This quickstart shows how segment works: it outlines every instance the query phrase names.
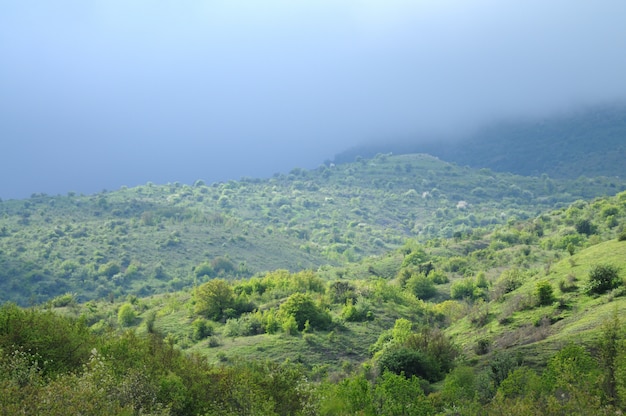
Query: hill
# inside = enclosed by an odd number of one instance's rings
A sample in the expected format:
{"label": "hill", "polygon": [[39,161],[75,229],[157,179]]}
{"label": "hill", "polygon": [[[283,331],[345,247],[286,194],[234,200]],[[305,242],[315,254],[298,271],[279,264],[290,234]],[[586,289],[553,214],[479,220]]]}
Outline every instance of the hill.
{"label": "hill", "polygon": [[418,140],[387,141],[357,147],[338,154],[335,158],[336,164],[351,161],[357,156],[370,157],[378,153],[406,154],[419,152],[428,153],[447,161],[478,168],[489,168],[499,172],[509,172],[521,175],[537,175],[545,174],[557,178],[577,178],[583,175],[589,177],[605,176],[610,177],[626,177],[626,169],[623,162],[626,158],[626,104],[616,104],[583,109],[568,114],[539,119],[529,119],[518,121],[504,121],[485,126],[473,133],[456,140],[431,140],[426,138]]}
{"label": "hill", "polygon": [[[7,304],[0,309],[0,367],[0,390],[0,404],[8,409],[40,403],[46,397],[56,397],[58,405],[89,394],[102,406],[142,408],[184,414],[261,414],[260,404],[267,403],[266,414],[296,414],[306,408],[312,414],[352,414],[365,407],[364,414],[402,414],[410,403],[418,407],[410,414],[444,414],[451,408],[463,414],[608,414],[623,409],[624,327],[619,315],[626,309],[626,191],[612,197],[584,201],[522,221],[511,221],[494,229],[420,242],[412,239],[396,250],[339,267],[325,266],[314,272],[277,270],[230,282],[219,278],[206,281],[194,289],[140,299],[132,295],[122,300],[101,300],[78,304],[70,294],[55,298],[44,307],[23,310]],[[96,395],[93,379],[108,395]],[[198,389],[211,392],[197,397]]]}
{"label": "hill", "polygon": [[301,270],[351,262],[401,246],[407,238],[425,239],[468,234],[475,228],[489,229],[506,222],[533,217],[542,212],[580,199],[613,194],[625,188],[626,180],[605,178],[564,180],[541,177],[527,177],[457,166],[426,155],[379,156],[338,166],[330,165],[309,171],[296,168],[289,173],[265,180],[247,179],[207,185],[199,181],[192,186],[175,183],[161,186],[152,184],[93,195],[33,196],[26,200],[0,201],[0,301],[12,300],[23,305],[37,303],[68,292],[77,294],[81,300],[115,297],[127,294],[142,296],[190,287],[208,278],[219,276],[231,278],[249,277],[256,273],[274,269]]}

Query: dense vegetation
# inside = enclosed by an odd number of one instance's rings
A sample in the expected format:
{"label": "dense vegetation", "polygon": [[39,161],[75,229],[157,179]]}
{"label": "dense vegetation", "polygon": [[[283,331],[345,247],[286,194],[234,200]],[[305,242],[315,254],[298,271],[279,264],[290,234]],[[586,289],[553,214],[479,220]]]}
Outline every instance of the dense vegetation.
{"label": "dense vegetation", "polygon": [[177,183],[163,186],[152,184],[89,196],[76,195],[56,196],[34,195],[29,199],[0,202],[0,300],[11,300],[22,305],[36,304],[67,292],[76,293],[81,301],[132,294],[143,296],[187,288],[203,282],[204,276],[229,278],[250,277],[256,273],[281,268],[293,271],[352,262],[399,247],[410,237],[425,241],[431,238],[466,235],[476,229],[488,229],[512,221],[534,217],[540,213],[582,199],[614,194],[626,188],[626,181],[616,178],[558,180],[547,177],[523,177],[461,167],[424,155],[381,156],[340,166],[328,165],[312,171],[299,169],[265,180],[248,179],[207,185],[200,181],[192,186]]}
{"label": "dense vegetation", "polygon": [[0,284],[5,302],[0,308],[0,414],[304,415],[385,415],[618,414],[626,410],[626,340],[621,316],[626,310],[626,192],[619,178],[562,180],[472,170],[423,155],[383,156],[310,171],[298,170],[266,180],[247,179],[221,184],[151,185],[88,196],[42,196],[0,203]]}

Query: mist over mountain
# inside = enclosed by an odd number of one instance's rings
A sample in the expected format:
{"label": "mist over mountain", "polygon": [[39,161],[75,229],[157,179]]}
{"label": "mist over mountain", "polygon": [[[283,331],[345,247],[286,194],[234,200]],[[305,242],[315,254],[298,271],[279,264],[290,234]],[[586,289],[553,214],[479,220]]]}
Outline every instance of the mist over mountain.
{"label": "mist over mountain", "polygon": [[626,158],[626,103],[587,107],[550,117],[505,120],[485,126],[468,135],[446,140],[420,137],[409,139],[373,141],[347,150],[336,155],[335,163],[350,162],[357,157],[371,157],[379,153],[407,154],[412,153],[428,153],[447,161],[478,168],[489,168],[497,171],[536,176],[542,174],[562,178],[576,178],[580,176],[613,176],[626,177],[626,167],[623,162]]}
{"label": "mist over mountain", "polygon": [[241,1],[192,2],[110,1],[81,2],[64,0],[54,2],[36,1],[4,4],[0,19],[0,135],[2,142],[0,198],[25,198],[34,193],[92,193],[137,184],[229,180],[244,176],[265,177],[297,167],[314,168],[338,152],[375,138],[413,137],[419,132],[431,137],[463,136],[484,123],[515,116],[541,117],[581,105],[626,98],[626,44],[626,3],[617,0],[496,2],[491,0],[404,1],[316,1],[292,2],[273,0],[253,4]]}

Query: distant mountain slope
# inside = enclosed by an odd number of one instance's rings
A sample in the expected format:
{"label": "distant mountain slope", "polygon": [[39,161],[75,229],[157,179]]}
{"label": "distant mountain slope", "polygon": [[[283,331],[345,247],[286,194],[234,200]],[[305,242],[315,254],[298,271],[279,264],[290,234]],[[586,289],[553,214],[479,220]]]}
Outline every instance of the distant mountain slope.
{"label": "distant mountain slope", "polygon": [[357,156],[369,157],[378,153],[392,152],[398,154],[421,152],[431,154],[447,161],[478,168],[484,167],[503,172],[509,172],[522,175],[540,175],[544,173],[552,177],[568,178],[604,176],[611,177],[615,176],[626,177],[626,105],[611,105],[582,110],[563,116],[534,120],[503,122],[485,127],[468,137],[455,142],[439,142],[424,140],[418,142],[404,141],[385,143],[376,143],[351,149],[336,156],[336,163],[351,161]]}
{"label": "distant mountain slope", "polygon": [[192,186],[175,183],[163,186],[148,185],[88,196],[70,194],[56,197],[36,195],[27,200],[13,200],[0,202],[0,301],[11,300],[22,304],[37,303],[66,292],[76,292],[81,300],[128,294],[147,295],[191,286],[210,276],[245,277],[261,271],[284,268],[292,271],[349,262],[400,246],[408,238],[450,237],[471,234],[475,228],[488,229],[515,219],[525,219],[575,200],[614,194],[626,188],[626,181],[603,179],[554,180],[547,177],[523,177],[457,166],[426,155],[380,156],[373,159],[335,166],[324,166],[311,171],[295,168],[291,173],[266,180],[249,179],[206,185],[200,181]]}

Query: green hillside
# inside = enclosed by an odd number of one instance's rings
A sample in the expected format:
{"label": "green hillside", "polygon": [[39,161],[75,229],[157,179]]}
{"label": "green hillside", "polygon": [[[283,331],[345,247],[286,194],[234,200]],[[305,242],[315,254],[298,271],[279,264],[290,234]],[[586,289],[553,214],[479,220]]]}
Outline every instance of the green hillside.
{"label": "green hillside", "polygon": [[[397,249],[353,263],[296,272],[276,270],[230,281],[219,278],[198,282],[197,288],[142,298],[130,295],[124,299],[105,299],[79,304],[71,294],[59,296],[42,307],[23,310],[9,304],[0,308],[0,407],[10,412],[28,403],[29,415],[41,411],[39,405],[53,396],[59,413],[72,406],[96,414],[132,414],[142,408],[158,414],[406,414],[407,406],[418,406],[408,414],[448,414],[451,408],[461,414],[608,414],[623,409],[626,339],[620,317],[626,306],[626,191],[615,196],[584,201],[522,221],[511,221],[496,228],[425,241],[409,240]],[[92,397],[77,404],[75,397]]]}
{"label": "green hillside", "polygon": [[24,309],[7,302],[0,307],[0,411],[5,414],[67,414],[69,409],[87,414],[229,415],[564,414],[615,414],[626,409],[626,337],[621,316],[626,309],[626,193],[619,179],[558,180],[547,177],[523,177],[461,167],[425,155],[379,156],[373,159],[308,171],[299,169],[267,180],[245,179],[222,184],[146,186],[93,195],[35,196],[23,201],[4,201],[0,206],[0,272],[4,299],[34,306]]}
{"label": "green hillside", "polygon": [[[205,276],[248,277],[258,272],[283,268],[293,271],[351,262],[401,246],[407,238],[426,239],[468,234],[474,229],[489,229],[509,221],[533,217],[543,211],[582,199],[614,194],[625,188],[626,181],[615,178],[578,179],[573,181],[517,176],[457,166],[426,155],[379,156],[375,158],[337,166],[331,165],[310,171],[299,169],[266,180],[248,179],[207,185],[200,181],[192,186],[175,183],[161,186],[150,184],[87,196],[70,193],[64,196],[33,195],[30,199],[0,202],[0,299],[26,304],[38,303],[67,292],[75,293],[83,300],[130,294],[144,296],[192,286]],[[205,271],[193,271],[202,263]]]}

